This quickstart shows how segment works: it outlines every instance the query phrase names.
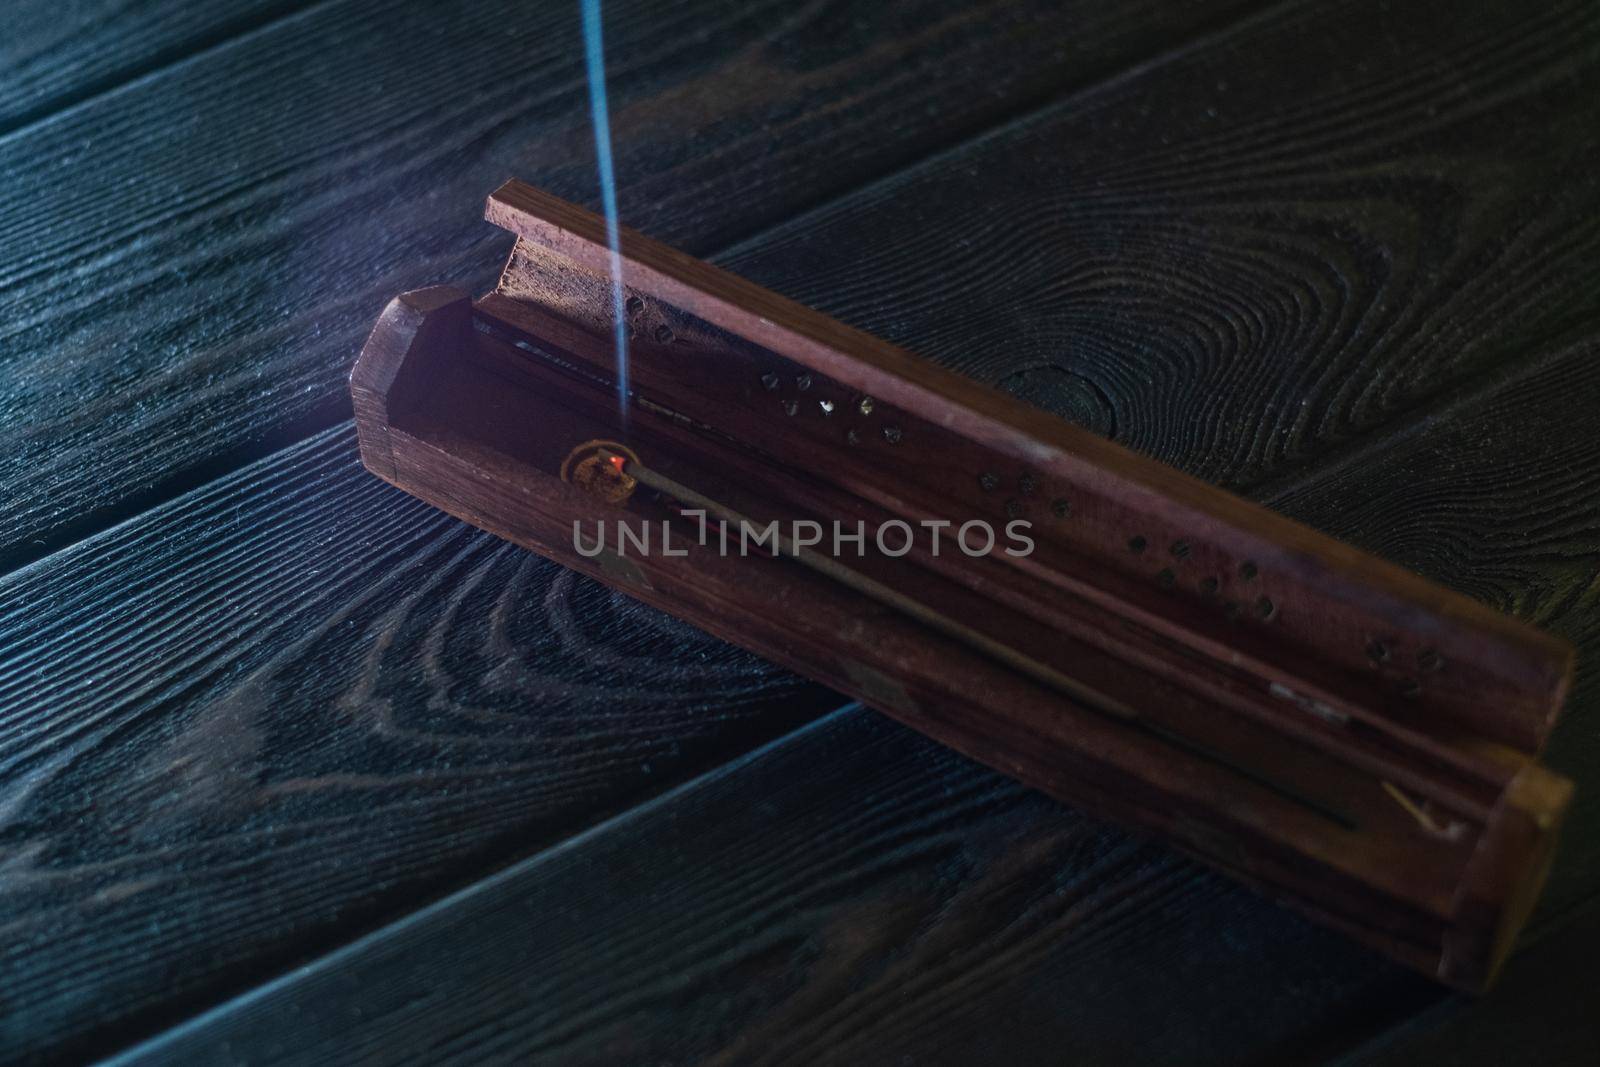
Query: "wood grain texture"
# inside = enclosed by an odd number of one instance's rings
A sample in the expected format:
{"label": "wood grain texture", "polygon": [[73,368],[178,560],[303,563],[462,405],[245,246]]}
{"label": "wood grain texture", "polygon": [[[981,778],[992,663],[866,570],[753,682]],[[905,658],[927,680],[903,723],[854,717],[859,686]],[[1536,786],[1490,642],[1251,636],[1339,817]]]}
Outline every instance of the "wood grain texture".
{"label": "wood grain texture", "polygon": [[9,0],[0,19],[0,136],[184,59],[314,4],[317,0],[208,0],[204,3],[178,3],[147,0]]}
{"label": "wood grain texture", "polygon": [[[897,179],[723,259],[736,269],[1208,477],[1280,487],[1305,457],[1324,456],[1347,501],[1321,521],[1303,485],[1284,493],[1286,510],[1492,601],[1514,603],[1596,652],[1581,612],[1593,613],[1591,404],[1554,423],[1516,407],[1486,430],[1580,462],[1571,472],[1501,457],[1498,479],[1536,487],[1521,510],[1503,510],[1449,450],[1405,449],[1387,476],[1359,435],[1378,429],[1397,447],[1462,413],[1508,364],[1559,367],[1560,339],[1590,321],[1582,250],[1593,235],[1593,175],[1572,169],[1592,141],[1592,28],[1560,5],[1531,12],[1503,4],[1460,18],[1438,6],[1338,6],[1319,22],[1294,5]],[[549,622],[505,589],[545,590],[536,565],[368,482],[345,444],[322,439],[266,463],[287,473],[252,490],[233,478],[17,574],[4,587],[5,797],[0,847],[22,906],[7,909],[6,1017],[32,1049],[76,1032],[71,1052],[112,1047],[554,838],[510,824],[547,763],[541,734],[497,756],[471,730],[538,731],[524,648],[543,647]],[[389,294],[425,280],[487,280],[499,263],[474,220],[481,193],[511,172],[583,199],[590,181],[573,69],[551,70],[570,42],[495,37],[463,10],[423,48],[359,5],[339,3],[181,70],[27,132],[0,215],[5,516],[16,544],[193,477],[221,450],[325,413],[360,338]],[[917,53],[885,48],[857,75],[798,51],[759,12],[703,41],[656,27],[613,33],[612,44],[652,35],[668,57],[613,70],[636,137],[691,169],[659,171],[652,196],[624,193],[624,214],[648,232],[700,252],[791,209],[785,190],[825,197],[852,157],[785,140],[783,154],[825,156],[826,183],[793,160],[774,175],[731,167],[714,201],[655,200],[718,169],[716,152],[697,164],[669,109],[650,112],[660,83],[722,39],[747,42],[745,81],[685,75],[691,100],[804,67],[819,99],[884,83],[889,112],[793,113],[793,125],[890,145],[893,165],[937,143],[918,118]],[[532,808],[566,831],[650,793],[660,763],[629,758],[663,729],[613,714],[592,674],[562,714],[566,755],[611,763],[562,787],[603,803]],[[706,748],[684,747],[684,775],[772,734],[765,708],[791,685],[709,647],[746,714],[691,716]],[[1026,953],[992,1004],[1028,1003],[1009,1032],[1044,1026],[1094,978],[1030,984]],[[1559,770],[1590,776],[1595,691],[1587,673],[1549,756]],[[1250,902],[1186,933],[1209,963],[1240,957],[1234,931],[1277,914]],[[719,984],[668,987],[663,1004],[736,1012],[744,971]],[[974,77],[1009,77],[968,54],[941,104],[966,113]],[[937,936],[985,942],[1012,914],[1003,907]],[[1116,72],[1109,47],[1078,34],[1089,60],[1069,74]],[[740,158],[762,160],[776,139],[751,119]],[[1380,993],[1352,1005],[1341,1026],[1393,1011]],[[402,723],[391,761],[356,742]],[[1567,855],[1596,818],[1580,788]],[[1581,893],[1585,878],[1563,860],[1553,899]],[[559,638],[598,609],[586,601],[550,632]],[[1582,372],[1567,368],[1549,388],[1581,394]],[[1380,490],[1395,506],[1387,517],[1358,506]],[[1344,21],[1372,15],[1353,53]],[[1025,892],[1030,880],[999,878],[985,892]],[[311,114],[287,105],[284,85],[320,106]],[[1042,235],[1018,240],[1015,205]],[[1412,525],[1413,500],[1446,526]],[[1467,438],[1476,462],[1497,459],[1493,446]],[[1178,1008],[1163,986],[1144,1013]],[[429,122],[419,100],[452,100]],[[981,32],[952,22],[950,41]]]}
{"label": "wood grain texture", "polygon": [[1425,983],[1161,850],[1086,819],[867,711],[842,712],[763,752],[491,880],[138,1050],[126,1062],[200,1062],[230,1055],[255,1063],[323,1061],[810,1064],[815,1063],[1304,1063],[1348,1040],[1350,1021],[1393,1020],[1440,995]]}
{"label": "wood grain texture", "polygon": [[[344,376],[367,328],[394,292],[438,281],[487,288],[504,244],[479,218],[483,197],[513,174],[585,203],[597,197],[576,7],[502,0],[396,5],[379,0],[335,0],[0,141],[9,174],[0,205],[0,366],[0,566],[33,558],[348,414]],[[631,223],[701,254],[1059,94],[1114,74],[1245,8],[1247,0],[1213,0],[1176,9],[1154,0],[1118,5],[1010,0],[979,8],[948,0],[854,8],[830,3],[665,6],[649,0],[606,4],[612,114],[622,210]]]}
{"label": "wood grain texture", "polygon": [[1552,356],[1593,328],[1600,306],[1593,265],[1600,236],[1600,185],[1593,165],[1600,139],[1600,9],[1585,1],[1545,5],[1422,3],[1283,4],[1160,66],[1082,93],[997,135],[819,211],[720,259],[735,272],[979,379],[1000,385],[1214,483],[1244,489],[1366,436],[1402,425],[1432,399],[1494,374],[1494,367]]}
{"label": "wood grain texture", "polygon": [[[105,1048],[301,959],[556,835],[542,831],[615,809],[804,717],[763,709],[788,699],[787,683],[708,644],[688,654],[724,664],[733,682],[705,693],[707,707],[736,703],[747,711],[618,715],[590,688],[553,702],[536,655],[581,627],[573,668],[632,614],[583,582],[565,589],[533,558],[461,528],[358,471],[349,436],[331,435],[5,580],[0,596],[8,611],[0,704],[15,709],[5,727],[8,953],[3,957],[10,1002],[26,1049],[74,1031]],[[1428,424],[1378,457],[1279,494],[1280,508],[1561,633],[1581,645],[1583,665],[1600,658],[1595,597],[1600,594],[1600,445],[1586,427],[1598,401],[1592,346],[1508,376],[1480,403]],[[1056,1012],[1099,989],[1089,971],[1037,970],[1026,952],[988,977],[993,1010],[1031,1004],[1011,1029],[1050,1037]],[[1580,787],[1539,926],[1553,927],[1600,888],[1600,794]],[[1236,941],[1257,925],[1289,922],[1264,903],[1243,896],[1183,934],[1192,951],[1249,977],[1256,961]],[[1584,783],[1600,773],[1594,726],[1600,695],[1587,668],[1547,753],[1550,764]],[[1338,1027],[1369,1028],[1395,1020],[1387,967],[1373,963],[1377,991],[1353,997]],[[546,786],[542,702],[559,708],[563,758],[594,769],[582,780]],[[671,1008],[690,1021],[759,1010],[724,1000],[730,985],[713,983],[676,992]],[[937,931],[955,945],[1002,936],[1005,910]],[[677,643],[631,659],[641,690],[681,651]],[[666,909],[683,908],[670,878],[638,874],[638,890]],[[848,950],[853,935],[820,905],[808,917]],[[1154,942],[1138,966],[1160,973],[1169,956]],[[81,634],[92,626],[104,644],[100,655],[84,657]],[[907,886],[942,878],[938,864],[904,874]],[[1027,892],[1031,867],[993,882]],[[877,989],[897,1005],[911,995],[893,983]],[[764,798],[748,794],[728,809],[759,808]],[[951,1010],[935,982],[920,994]],[[1142,921],[1135,912],[1120,920],[1133,939]],[[109,1030],[78,1030],[106,1018]]]}
{"label": "wood grain texture", "polygon": [[[1399,1032],[1429,1048],[1425,1024],[1454,1011],[1472,1034],[1471,1019],[1503,1011],[1497,993],[1471,1007],[1153,846],[1085,821],[1003,779],[864,715],[841,717],[217,1012],[142,1052],[195,1056],[226,1047],[269,1061],[300,1054],[408,1050],[441,1061],[544,1053],[567,1062],[813,1062],[823,1048],[844,1062],[1310,1062],[1345,1052],[1376,1056],[1365,1040],[1417,1017]],[[1591,346],[1518,370],[1469,409],[1420,428],[1382,457],[1286,490],[1273,502],[1580,642],[1586,664],[1600,657],[1600,446],[1585,421],[1600,400]],[[1555,875],[1535,928],[1531,963],[1512,960],[1510,997],[1579,933],[1600,897],[1600,795],[1580,789]],[[1548,761],[1588,782],[1599,772],[1595,671],[1587,670],[1548,750]],[[1583,1032],[1592,977],[1552,1002],[1579,1030],[1558,1029],[1523,1050],[1567,1048]]]}
{"label": "wood grain texture", "polygon": [[0,582],[0,990],[0,1057],[105,1051],[290,965],[737,754],[840,701],[832,695],[520,550],[473,531],[361,472],[348,428],[312,439]]}

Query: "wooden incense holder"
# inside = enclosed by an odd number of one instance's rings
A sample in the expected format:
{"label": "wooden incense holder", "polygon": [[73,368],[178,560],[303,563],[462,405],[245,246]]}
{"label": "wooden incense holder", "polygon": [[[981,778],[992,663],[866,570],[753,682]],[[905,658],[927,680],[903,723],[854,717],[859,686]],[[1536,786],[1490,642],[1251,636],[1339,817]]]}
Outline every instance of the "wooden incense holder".
{"label": "wooden incense holder", "polygon": [[[496,290],[478,300],[444,287],[407,293],[389,304],[350,378],[363,461],[371,471],[431,503],[857,698],[985,763],[1066,801],[1161,835],[1211,864],[1453,985],[1481,990],[1503,959],[1542,884],[1571,785],[1534,761],[1568,688],[1573,653],[1562,641],[637,234],[623,231],[619,301],[601,218],[513,181],[490,197],[486,217],[518,238]],[[631,378],[620,406],[613,331],[618,306],[630,337]],[[955,535],[977,520],[966,547],[983,548],[982,523],[1001,537],[990,552],[968,555]],[[740,521],[759,534],[775,519],[777,536],[740,554]],[[1026,554],[1003,531],[1020,520],[1034,549]],[[830,543],[835,523],[862,542]]]}

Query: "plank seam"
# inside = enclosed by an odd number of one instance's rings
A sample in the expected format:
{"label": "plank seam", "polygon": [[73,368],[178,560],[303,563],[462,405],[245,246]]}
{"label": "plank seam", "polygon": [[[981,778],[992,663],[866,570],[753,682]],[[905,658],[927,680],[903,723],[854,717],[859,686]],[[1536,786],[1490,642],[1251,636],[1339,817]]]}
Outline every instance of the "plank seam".
{"label": "plank seam", "polygon": [[1587,350],[1596,348],[1600,342],[1592,334],[1564,344],[1557,344],[1527,360],[1515,361],[1511,356],[1460,382],[1363,430],[1358,436],[1274,477],[1232,487],[1269,506],[1279,507],[1296,495],[1425,433],[1458,414],[1484,406],[1496,396]]}
{"label": "plank seam", "polygon": [[1062,110],[1231,37],[1259,23],[1267,21],[1283,11],[1303,6],[1303,0],[1278,0],[1199,32],[1185,42],[1134,62],[1115,72],[1061,94],[1053,93],[1020,106],[977,131],[894,167],[837,193],[828,195],[788,216],[724,246],[704,257],[714,262],[737,255],[765,241],[799,227],[811,219],[826,216],[835,206],[885,187],[899,179],[931,169],[945,161],[1049,119]]}
{"label": "plank seam", "polygon": [[104,1058],[103,1065],[130,1064],[145,1056],[159,1055],[162,1044],[241,1009],[299,981],[339,965],[367,948],[526,874],[533,869],[670,804],[721,779],[737,773],[771,753],[826,729],[850,716],[868,711],[860,702],[848,702],[808,722],[541,849],[432,902],[365,933],[293,969],[258,984],[157,1033]]}
{"label": "plank seam", "polygon": [[152,80],[197,59],[286,22],[343,0],[290,0],[248,15],[225,21],[182,46],[160,49],[141,62],[89,81],[71,92],[57,96],[19,114],[0,126],[0,144],[60,118],[95,101],[145,81]]}
{"label": "plank seam", "polygon": [[90,540],[234,474],[255,463],[300,445],[343,424],[353,424],[347,392],[330,397],[326,403],[299,418],[281,424],[254,438],[132,492],[118,502],[90,510],[50,528],[48,535],[24,540],[0,550],[0,578],[8,577]]}

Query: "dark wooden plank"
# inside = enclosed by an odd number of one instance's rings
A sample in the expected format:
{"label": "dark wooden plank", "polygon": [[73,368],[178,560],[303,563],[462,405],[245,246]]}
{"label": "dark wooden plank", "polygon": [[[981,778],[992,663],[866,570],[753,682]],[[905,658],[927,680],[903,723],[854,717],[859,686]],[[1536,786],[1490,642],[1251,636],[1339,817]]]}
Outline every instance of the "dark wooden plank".
{"label": "dark wooden plank", "polygon": [[1396,431],[1435,400],[1483,385],[1500,365],[1552,357],[1593,328],[1600,306],[1593,265],[1600,242],[1600,187],[1591,176],[1600,138],[1600,8],[1586,0],[1533,7],[1504,1],[1463,6],[1442,0],[1390,5],[1355,2],[1278,6],[1192,53],[1077,96],[998,135],[824,209],[722,259],[735,272],[980,379],[998,384],[1214,482],[1242,489],[1286,476],[1297,462],[1330,456],[1375,433]]}
{"label": "dark wooden plank", "polygon": [[90,0],[64,4],[47,0],[7,0],[0,37],[0,136],[226,41],[257,29],[312,5],[317,0],[209,0],[204,4],[179,0]]}
{"label": "dark wooden plank", "polygon": [[1600,1018],[1594,1007],[1600,996],[1600,977],[1595,974],[1594,961],[1600,953],[1600,902],[1598,898],[1547,936],[1532,944],[1509,964],[1492,998],[1480,1002],[1454,996],[1349,1056],[1345,1063],[1378,1065],[1445,1064],[1468,1067],[1533,1061],[1553,1067],[1591,1065],[1600,1046]]}
{"label": "dark wooden plank", "polygon": [[[398,5],[381,0],[335,0],[3,140],[8,179],[0,201],[0,477],[8,505],[0,517],[0,565],[31,559],[349,413],[344,377],[370,323],[395,291],[437,281],[487,287],[504,245],[480,219],[483,198],[509,176],[522,176],[571,199],[593,203],[596,194],[577,5],[499,0]],[[1111,76],[1260,0],[1210,0],[1177,8],[1152,0],[1116,5],[1005,0],[978,9],[960,0],[927,0],[862,9],[782,3],[670,5],[639,0],[605,6],[622,210],[630,223],[704,253],[1065,91]]]}
{"label": "dark wooden plank", "polygon": [[1339,1044],[1350,1019],[1397,1018],[1434,995],[1425,982],[1163,850],[1062,808],[868,711],[846,712],[466,892],[156,1040],[122,1062],[201,1062],[230,1055],[252,1063],[385,1061],[619,1063],[1220,1063],[1305,1061]]}
{"label": "dark wooden plank", "polygon": [[[444,1061],[539,1053],[568,1062],[809,1061],[825,1049],[843,1062],[1034,1063],[1081,1062],[1307,1062],[1354,1050],[1416,1016],[1410,1035],[1453,1002],[1443,991],[1165,852],[1092,822],[865,714],[846,714],[516,869],[161,1038],[141,1054],[198,1057],[227,1047],[254,1060],[378,1052]],[[1593,344],[1504,375],[1480,401],[1395,443],[1386,456],[1279,491],[1277,505],[1577,640],[1591,661],[1600,656],[1600,443],[1586,426],[1600,399]],[[1522,975],[1587,922],[1600,889],[1595,828],[1600,797],[1581,789],[1528,964],[1513,961],[1509,997],[1523,1004]],[[1589,669],[1550,745],[1549,762],[1585,781],[1600,767],[1594,729],[1600,698]],[[1463,1010],[1498,1018],[1498,993]],[[1554,1002],[1566,1019],[1589,1001],[1569,996]],[[1569,1047],[1573,1033],[1559,1032],[1552,1050]]]}
{"label": "dark wooden plank", "polygon": [[[966,1062],[981,1052],[1055,1063],[1063,1047],[1087,1062],[1125,1061],[1132,1055],[1304,1061],[1340,1050],[1445,1001],[1445,994],[1166,855],[1084,822],[934,749],[850,717],[613,829],[542,860],[174,1036],[157,1048],[195,1053],[223,1040],[256,1056],[300,1049],[273,1029],[289,1010],[316,1041],[470,1057],[490,1051],[556,1051],[576,1059],[688,1059],[717,1051],[739,1062],[769,1048],[782,1060],[837,1040],[861,1063],[904,1052],[919,1062]],[[1600,399],[1593,344],[1505,373],[1488,395],[1372,457],[1277,493],[1276,506],[1577,640],[1589,665],[1600,657],[1600,441],[1586,426]],[[1600,794],[1580,789],[1535,936],[1549,940],[1600,895]],[[1549,747],[1549,763],[1583,782],[1597,774],[1598,674],[1587,668]],[[826,747],[834,730],[874,733],[858,766]]]}
{"label": "dark wooden plank", "polygon": [[[108,1017],[110,1042],[205,1001],[206,988],[235,988],[338,940],[338,930],[367,926],[534,844],[582,813],[612,810],[797,720],[762,704],[785,696],[783,681],[729,659],[737,686],[704,696],[712,708],[748,693],[747,711],[596,716],[592,693],[552,702],[539,680],[537,650],[594,618],[590,650],[635,617],[582,582],[563,590],[534,559],[471,534],[357,471],[348,437],[330,436],[156,515],[8,578],[0,592],[8,608],[4,704],[17,709],[4,738],[9,946],[4,963],[13,1019],[42,1020],[60,1034]],[[1283,509],[1563,633],[1600,656],[1594,601],[1600,572],[1600,443],[1583,431],[1600,395],[1589,348],[1505,378],[1469,419],[1439,421],[1377,463],[1356,464],[1279,497]],[[1548,922],[1595,889],[1600,796],[1580,789],[1549,895]],[[1588,669],[1548,754],[1552,765],[1584,782],[1599,764],[1591,726],[1600,698]],[[1026,1026],[1045,1026],[1051,1000],[1083,996],[1082,987],[1029,970],[1025,956],[1015,976],[996,984],[995,1003],[1037,997]],[[597,769],[577,785],[546,784],[542,700],[555,704],[564,758]],[[1193,952],[1234,957],[1231,928],[1258,922],[1247,905],[1230,905],[1231,924]],[[1383,986],[1339,1023],[1390,1021]],[[529,591],[555,584],[551,603],[568,611],[531,612]],[[103,651],[87,658],[74,628],[95,627]],[[654,685],[661,662],[634,659],[641,686]],[[654,894],[671,894],[672,879],[640,876]],[[177,766],[181,791],[162,787],[161,771]],[[994,936],[978,923],[949,938]],[[152,917],[161,921],[162,940],[147,937]],[[938,882],[937,868],[905,877]],[[111,574],[136,594],[106,587]],[[1183,935],[1197,940],[1214,916]]]}
{"label": "dark wooden plank", "polygon": [[839,702],[838,698],[525,552],[471,530],[361,472],[351,431],[341,427],[0,581],[0,990],[0,1048],[11,1054],[105,1051],[339,942],[339,934],[381,922],[733,756]]}

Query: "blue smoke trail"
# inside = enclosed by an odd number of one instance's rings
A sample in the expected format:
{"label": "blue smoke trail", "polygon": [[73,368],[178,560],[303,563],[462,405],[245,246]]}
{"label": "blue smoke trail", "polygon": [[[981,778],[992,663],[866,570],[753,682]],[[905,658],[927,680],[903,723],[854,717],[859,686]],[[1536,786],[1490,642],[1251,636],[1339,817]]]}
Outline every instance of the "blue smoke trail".
{"label": "blue smoke trail", "polygon": [[611,275],[613,286],[613,314],[619,412],[623,431],[627,428],[628,372],[627,327],[624,318],[624,295],[618,221],[618,211],[605,80],[604,54],[601,27],[600,0],[580,0],[585,41],[585,57],[590,96],[592,122],[596,144],[598,170],[611,264]]}

